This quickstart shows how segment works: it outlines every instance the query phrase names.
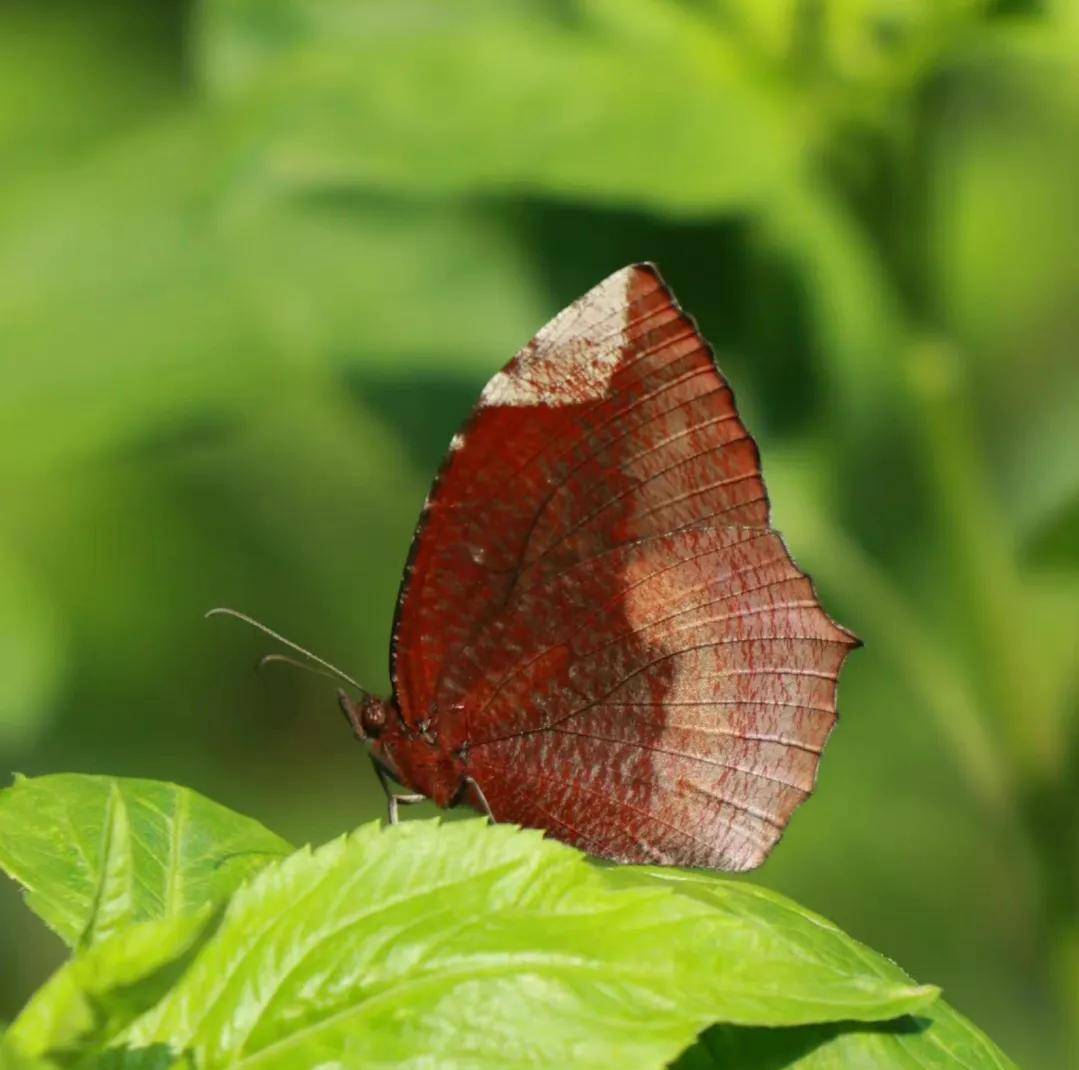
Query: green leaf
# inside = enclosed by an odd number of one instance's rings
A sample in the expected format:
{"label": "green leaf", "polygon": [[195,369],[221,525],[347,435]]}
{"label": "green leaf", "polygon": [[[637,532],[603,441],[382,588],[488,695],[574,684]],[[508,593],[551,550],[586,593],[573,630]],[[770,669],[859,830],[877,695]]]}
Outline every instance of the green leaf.
{"label": "green leaf", "polygon": [[758,204],[802,182],[820,145],[849,137],[854,125],[895,130],[913,91],[967,31],[981,0],[905,4],[902,12],[867,2],[807,9],[796,3],[665,3],[660,0],[594,0],[554,5],[533,0],[468,0],[449,11],[435,0],[369,0],[363,3],[217,0],[206,5],[200,44],[204,80],[215,96],[237,105],[236,119],[262,169],[283,182],[353,181],[421,191],[528,190],[614,202],[642,204],[679,214]]}
{"label": "green leaf", "polygon": [[100,1043],[160,1000],[172,978],[166,969],[183,957],[195,944],[213,914],[209,905],[196,913],[136,923],[75,954],[33,996],[5,1036],[21,1052],[31,1057],[72,1050],[78,1044]]}
{"label": "green leaf", "polygon": [[55,1064],[41,1058],[28,1055],[9,1042],[6,1035],[0,1037],[0,1070],[55,1070]]}
{"label": "green leaf", "polygon": [[45,1060],[28,1055],[22,1051],[9,1040],[7,1031],[0,1033],[0,1070],[49,1070],[53,1065]]}
{"label": "green leaf", "polygon": [[[714,967],[723,974],[725,985],[738,992],[742,1005],[738,1013],[731,1013],[726,1020],[749,1024],[771,1017],[768,1024],[802,1021],[881,1020],[908,1012],[913,982],[897,965],[842,932],[836,925],[782,895],[746,882],[720,879],[710,875],[656,867],[604,867],[604,877],[614,888],[664,888],[710,907],[723,930],[713,949],[723,957]],[[894,1002],[885,994],[895,992]]]}
{"label": "green leaf", "polygon": [[940,1000],[916,1017],[875,1025],[845,1023],[818,1025],[789,1029],[745,1029],[727,1026],[714,1026],[674,1064],[672,1070],[878,1070],[1016,1070],[1015,1065],[982,1032]]}
{"label": "green leaf", "polygon": [[[852,1068],[887,1068],[897,1070],[1011,1070],[1013,1065],[982,1032],[940,1000],[918,1011],[916,1017],[904,1016],[882,1023],[835,1022],[795,1028],[765,1029],[715,1025],[675,1065],[676,1070],[710,1070],[714,1068],[800,1068],[804,1070],[848,1070]],[[799,947],[801,963],[818,963],[817,997],[826,1001],[836,985],[846,1000],[852,978],[900,980],[906,976],[893,962],[843,934],[834,924],[776,893],[745,882],[721,880],[701,874],[651,868],[621,867],[604,870],[609,881],[620,886],[658,884],[712,904],[735,919],[752,923],[741,932],[745,941],[741,955],[733,954],[725,969],[739,971],[760,984],[762,1002],[791,998],[784,962],[792,945]]]}
{"label": "green leaf", "polygon": [[450,11],[437,2],[342,4],[333,0],[303,4],[219,0],[205,7],[202,67],[214,97],[234,107],[234,137],[242,138],[256,171],[286,185],[360,182],[400,192],[534,191],[693,212],[756,202],[798,178],[808,135],[776,92],[776,82],[753,76],[747,51],[713,20],[696,16],[688,5],[648,3],[600,7],[581,4],[565,14],[539,3],[474,0]]}
{"label": "green leaf", "polygon": [[528,259],[510,239],[508,228],[475,210],[438,204],[420,205],[342,195],[279,197],[243,177],[214,123],[201,113],[190,112],[118,141],[77,169],[15,188],[0,205],[0,360],[5,378],[0,404],[0,477],[18,480],[31,507],[42,499],[47,470],[207,418],[229,421],[272,409],[280,396],[327,379],[327,364],[410,373],[418,364],[441,373],[467,366],[491,373],[531,336],[550,311],[538,301]]}
{"label": "green leaf", "polygon": [[775,932],[762,971],[781,970],[791,997],[785,999],[736,961],[776,923],[718,908],[705,897],[677,895],[660,883],[619,890],[577,852],[532,832],[470,820],[445,824],[415,821],[390,829],[368,824],[350,836],[268,867],[234,896],[221,923],[176,988],[120,1038],[134,1048],[162,1044],[193,1056],[200,1067],[236,1066],[301,1067],[341,1058],[357,1066],[429,1067],[450,1050],[461,1067],[550,1066],[663,1066],[715,1020],[773,1024],[856,1018],[883,1018],[922,1008],[936,998],[936,989],[911,984],[897,969],[886,978],[851,956],[847,990],[833,977],[825,999],[813,997],[823,970],[797,935],[786,944]]}
{"label": "green leaf", "polygon": [[69,945],[103,939],[127,924],[193,913],[227,898],[245,877],[291,848],[283,840],[252,819],[237,814],[189,790],[161,782],[68,774],[60,774],[33,779],[21,778],[0,793],[0,867],[25,887],[26,902]]}
{"label": "green leaf", "polygon": [[426,204],[372,196],[327,195],[273,198],[232,214],[224,235],[235,287],[253,321],[261,325],[267,349],[283,356],[313,354],[348,363],[365,372],[447,372],[489,376],[519,349],[552,312],[539,297],[533,264],[498,216],[444,203]]}

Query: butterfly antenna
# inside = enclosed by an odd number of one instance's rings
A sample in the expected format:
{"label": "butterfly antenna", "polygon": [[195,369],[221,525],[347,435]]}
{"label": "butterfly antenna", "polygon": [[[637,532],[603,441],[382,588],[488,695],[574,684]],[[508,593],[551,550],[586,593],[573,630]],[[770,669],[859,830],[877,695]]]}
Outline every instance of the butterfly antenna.
{"label": "butterfly antenna", "polygon": [[[205,618],[216,616],[228,616],[239,620],[253,627],[289,648],[306,657],[329,673],[347,682],[361,692],[365,691],[353,678],[332,664],[288,639],[255,619],[239,611],[225,607],[218,607],[206,612]],[[260,666],[267,660],[290,660],[278,655],[269,655],[260,662]]]}
{"label": "butterfly antenna", "polygon": [[270,653],[261,657],[256,665],[256,671],[260,670],[270,663],[282,663],[330,679],[338,679],[334,674],[314,665],[303,662],[288,655],[276,653]]}

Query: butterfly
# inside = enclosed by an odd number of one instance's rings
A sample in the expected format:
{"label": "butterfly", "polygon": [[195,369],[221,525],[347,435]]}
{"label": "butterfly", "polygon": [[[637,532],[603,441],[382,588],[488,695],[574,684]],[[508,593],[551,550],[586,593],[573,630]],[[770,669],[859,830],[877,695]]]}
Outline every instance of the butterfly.
{"label": "butterfly", "polygon": [[796,808],[813,790],[821,752],[836,720],[836,684],[845,657],[860,641],[831,620],[771,524],[757,446],[738,415],[731,387],[717,367],[712,350],[651,263],[637,263],[617,271],[555,317],[487,384],[464,427],[454,438],[421,512],[401,584],[391,638],[391,698],[340,696],[356,735],[367,741],[395,822],[398,803],[430,799],[443,808],[467,803],[495,820],[535,828],[603,859],[743,871],[763,862]]}

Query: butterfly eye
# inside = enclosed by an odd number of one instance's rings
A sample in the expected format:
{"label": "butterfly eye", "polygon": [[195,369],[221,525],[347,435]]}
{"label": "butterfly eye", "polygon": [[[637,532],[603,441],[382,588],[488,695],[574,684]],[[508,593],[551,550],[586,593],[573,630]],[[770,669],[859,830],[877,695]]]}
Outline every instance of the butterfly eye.
{"label": "butterfly eye", "polygon": [[360,721],[364,734],[368,737],[376,737],[381,734],[387,720],[385,704],[379,699],[369,696],[363,703],[360,716]]}
{"label": "butterfly eye", "polygon": [[374,738],[380,735],[387,722],[386,704],[377,697],[364,693],[360,699],[355,700],[342,689],[338,693],[339,706],[358,740]]}

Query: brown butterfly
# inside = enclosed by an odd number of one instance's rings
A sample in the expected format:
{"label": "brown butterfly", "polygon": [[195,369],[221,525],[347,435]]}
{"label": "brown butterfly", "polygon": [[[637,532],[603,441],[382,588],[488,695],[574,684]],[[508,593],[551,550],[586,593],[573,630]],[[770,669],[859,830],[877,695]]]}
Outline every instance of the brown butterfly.
{"label": "brown butterfly", "polygon": [[[830,619],[771,524],[757,448],[737,413],[731,388],[715,364],[713,352],[651,264],[633,264],[613,274],[553,319],[488,383],[464,428],[455,438],[421,513],[399,593],[391,652],[392,697],[341,700],[358,737],[368,740],[395,819],[397,802],[429,798],[444,807],[466,802],[496,819],[537,828],[593,854],[618,861],[743,870],[760,865],[814,784],[821,751],[835,722],[837,674],[857,639]],[[407,788],[407,795],[392,792],[389,779]]]}

